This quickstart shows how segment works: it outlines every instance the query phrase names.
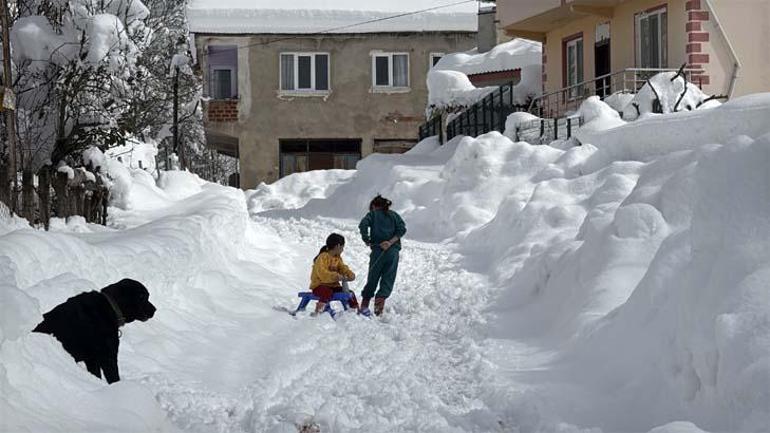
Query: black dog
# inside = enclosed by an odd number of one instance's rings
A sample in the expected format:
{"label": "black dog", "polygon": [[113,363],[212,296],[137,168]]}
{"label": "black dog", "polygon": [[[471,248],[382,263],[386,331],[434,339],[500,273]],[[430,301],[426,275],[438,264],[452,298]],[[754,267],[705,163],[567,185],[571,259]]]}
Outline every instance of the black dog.
{"label": "black dog", "polygon": [[108,383],[120,381],[117,359],[119,342],[119,327],[135,320],[145,321],[153,317],[156,309],[149,301],[149,293],[142,283],[129,279],[123,279],[98,291],[85,292],[70,298],[43,315],[44,319],[33,331],[54,335],[61,343],[64,348],[77,362],[84,361],[89,372],[100,378],[102,370]]}

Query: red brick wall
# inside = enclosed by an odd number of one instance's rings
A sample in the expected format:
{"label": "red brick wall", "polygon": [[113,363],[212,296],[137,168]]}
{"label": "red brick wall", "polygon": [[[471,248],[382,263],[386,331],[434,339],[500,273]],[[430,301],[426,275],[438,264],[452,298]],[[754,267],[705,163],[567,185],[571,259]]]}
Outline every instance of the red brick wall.
{"label": "red brick wall", "polygon": [[710,77],[707,72],[710,61],[710,55],[704,52],[704,48],[710,40],[710,35],[708,31],[704,29],[703,23],[709,21],[710,17],[710,13],[705,8],[705,3],[701,0],[688,0],[685,4],[688,20],[686,24],[687,39],[688,43],[686,49],[688,57],[688,67],[692,69],[700,69],[704,72],[692,75],[692,81],[697,84],[707,85],[710,84]]}
{"label": "red brick wall", "polygon": [[211,122],[236,122],[238,119],[238,100],[213,100],[208,102],[207,111],[207,120]]}

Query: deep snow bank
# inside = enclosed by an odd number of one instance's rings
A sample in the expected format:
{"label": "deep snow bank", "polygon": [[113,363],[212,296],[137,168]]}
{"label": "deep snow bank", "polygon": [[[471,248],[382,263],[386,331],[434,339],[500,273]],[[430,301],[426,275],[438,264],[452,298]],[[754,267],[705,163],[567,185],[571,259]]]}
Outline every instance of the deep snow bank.
{"label": "deep snow bank", "polygon": [[[0,233],[0,360],[0,390],[0,427],[4,431],[176,431],[154,392],[140,381],[142,375],[159,368],[175,371],[181,365],[166,365],[185,337],[173,330],[196,329],[191,324],[204,320],[217,320],[223,312],[253,312],[254,305],[237,300],[236,294],[217,293],[215,280],[240,278],[237,273],[228,271],[239,259],[237,252],[247,230],[248,219],[243,193],[208,183],[199,193],[180,201],[169,200],[164,208],[156,208],[156,217],[163,216],[145,225],[120,231],[77,233],[55,233],[26,229]],[[125,277],[139,279],[149,288],[152,302],[158,307],[158,314],[151,321],[126,325],[119,357],[123,381],[108,387],[74,363],[58,342],[50,336],[28,332],[41,320],[42,313],[77,293],[94,290]],[[156,191],[172,197],[196,180],[187,173],[171,173]],[[209,269],[209,280],[192,279],[188,270],[190,263],[197,263],[204,272]],[[141,189],[132,191],[132,196],[141,200]],[[241,287],[249,287],[245,277]]]}

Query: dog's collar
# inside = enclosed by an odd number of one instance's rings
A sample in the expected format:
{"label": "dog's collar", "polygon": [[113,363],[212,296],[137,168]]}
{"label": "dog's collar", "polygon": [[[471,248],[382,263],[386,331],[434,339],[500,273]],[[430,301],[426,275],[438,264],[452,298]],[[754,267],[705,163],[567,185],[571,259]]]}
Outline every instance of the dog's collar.
{"label": "dog's collar", "polygon": [[125,323],[125,319],[123,315],[116,302],[108,295],[106,293],[100,292],[103,296],[104,295],[108,302],[111,306],[115,314],[118,327],[122,327]]}

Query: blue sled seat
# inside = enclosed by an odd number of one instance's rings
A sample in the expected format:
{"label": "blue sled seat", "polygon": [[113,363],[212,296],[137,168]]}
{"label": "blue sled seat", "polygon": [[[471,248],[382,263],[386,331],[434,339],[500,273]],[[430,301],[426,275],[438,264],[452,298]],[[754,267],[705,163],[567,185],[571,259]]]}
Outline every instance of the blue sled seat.
{"label": "blue sled seat", "polygon": [[[305,310],[310,301],[317,301],[320,299],[311,292],[299,292],[298,295],[301,299],[297,308],[294,313]],[[348,310],[351,297],[352,297],[352,293],[339,292],[333,294],[331,301],[340,301],[345,311]],[[333,318],[335,315],[334,310],[327,304],[324,312],[329,312]]]}

